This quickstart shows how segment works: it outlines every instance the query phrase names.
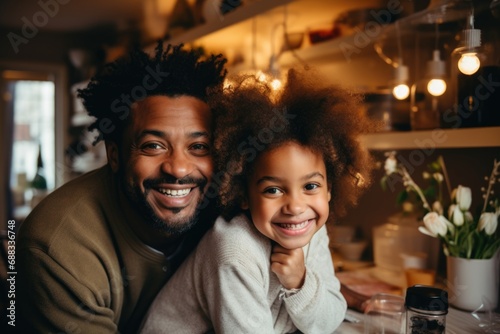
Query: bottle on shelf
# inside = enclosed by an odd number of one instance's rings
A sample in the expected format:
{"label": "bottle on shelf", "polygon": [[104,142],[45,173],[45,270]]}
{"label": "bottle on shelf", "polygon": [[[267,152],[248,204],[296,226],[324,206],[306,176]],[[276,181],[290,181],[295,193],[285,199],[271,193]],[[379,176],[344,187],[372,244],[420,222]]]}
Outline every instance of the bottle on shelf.
{"label": "bottle on shelf", "polygon": [[48,190],[47,183],[44,170],[42,156],[41,145],[39,145],[39,151],[37,161],[37,168],[36,173],[30,184],[33,192],[33,195],[31,201],[31,206],[34,207],[47,195]]}

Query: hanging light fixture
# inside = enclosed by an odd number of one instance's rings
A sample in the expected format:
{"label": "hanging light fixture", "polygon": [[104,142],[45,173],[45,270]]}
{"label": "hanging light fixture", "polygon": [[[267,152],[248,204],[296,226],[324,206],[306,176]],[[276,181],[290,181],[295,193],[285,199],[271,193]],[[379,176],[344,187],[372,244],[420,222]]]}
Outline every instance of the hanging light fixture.
{"label": "hanging light fixture", "polygon": [[427,91],[432,95],[437,97],[443,95],[445,92],[447,87],[446,83],[444,79],[446,74],[445,63],[444,61],[440,59],[440,50],[433,50],[433,59],[427,63],[427,75],[430,79],[427,85]]}
{"label": "hanging light fixture", "polygon": [[398,48],[398,53],[399,55],[397,63],[398,64],[395,68],[394,75],[395,79],[394,80],[394,86],[392,92],[394,97],[399,100],[403,100],[407,98],[410,93],[410,89],[408,85],[409,75],[409,70],[408,66],[403,65],[402,52],[401,39],[398,20],[396,23],[396,28]]}
{"label": "hanging light fixture", "polygon": [[468,20],[467,29],[462,30],[462,45],[453,51],[453,53],[460,56],[457,65],[460,72],[466,75],[471,75],[477,72],[481,65],[481,61],[480,59],[482,55],[480,54],[479,49],[481,45],[481,29],[474,29],[474,14],[472,13],[468,16]]}
{"label": "hanging light fixture", "polygon": [[436,45],[432,54],[432,60],[427,62],[427,77],[431,79],[429,81],[427,84],[427,91],[433,96],[439,96],[443,95],[446,90],[446,81],[444,80],[446,76],[446,64],[441,58],[441,54],[438,49],[439,33],[438,25],[436,22]]}
{"label": "hanging light fixture", "polygon": [[405,100],[409,95],[410,91],[409,87],[407,83],[409,78],[409,71],[408,66],[403,65],[400,61],[399,64],[395,69],[394,75],[395,77],[394,83],[395,83],[394,87],[392,91],[394,97],[399,100]]}
{"label": "hanging light fixture", "polygon": [[445,79],[446,75],[446,65],[445,61],[441,60],[440,53],[438,48],[439,40],[439,26],[437,22],[435,24],[435,46],[433,52],[432,60],[427,62],[427,71],[426,75],[429,80],[427,84],[427,89],[428,93],[435,97],[441,96],[445,93],[447,86]]}

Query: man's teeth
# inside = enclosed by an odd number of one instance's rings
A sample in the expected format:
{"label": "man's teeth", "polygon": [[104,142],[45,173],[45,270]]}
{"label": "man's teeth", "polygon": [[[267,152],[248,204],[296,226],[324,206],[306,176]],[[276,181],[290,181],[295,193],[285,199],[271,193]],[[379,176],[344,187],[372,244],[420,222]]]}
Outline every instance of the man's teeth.
{"label": "man's teeth", "polygon": [[307,220],[303,222],[298,224],[280,224],[279,223],[280,227],[293,230],[296,230],[304,228],[310,221],[311,220]]}
{"label": "man's teeth", "polygon": [[164,194],[169,196],[182,197],[188,195],[192,188],[173,190],[175,189],[166,189],[160,188],[159,191]]}

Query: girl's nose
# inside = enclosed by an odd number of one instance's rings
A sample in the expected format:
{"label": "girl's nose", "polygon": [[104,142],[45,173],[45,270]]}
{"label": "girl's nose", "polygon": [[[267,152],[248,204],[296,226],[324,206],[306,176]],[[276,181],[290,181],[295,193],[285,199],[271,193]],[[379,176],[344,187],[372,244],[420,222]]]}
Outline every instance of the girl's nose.
{"label": "girl's nose", "polygon": [[293,195],[294,194],[287,196],[287,200],[284,206],[283,207],[283,211],[285,214],[294,215],[298,215],[304,212],[306,207],[305,201],[304,201],[300,195],[297,194]]}

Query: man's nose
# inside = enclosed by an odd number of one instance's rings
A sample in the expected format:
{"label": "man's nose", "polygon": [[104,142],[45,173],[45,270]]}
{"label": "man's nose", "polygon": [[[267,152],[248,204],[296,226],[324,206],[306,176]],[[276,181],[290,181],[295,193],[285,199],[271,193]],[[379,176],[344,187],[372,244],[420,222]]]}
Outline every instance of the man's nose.
{"label": "man's nose", "polygon": [[188,175],[192,172],[193,168],[193,164],[189,155],[181,150],[171,150],[170,154],[168,154],[163,162],[161,167],[163,172],[172,176],[179,179]]}

